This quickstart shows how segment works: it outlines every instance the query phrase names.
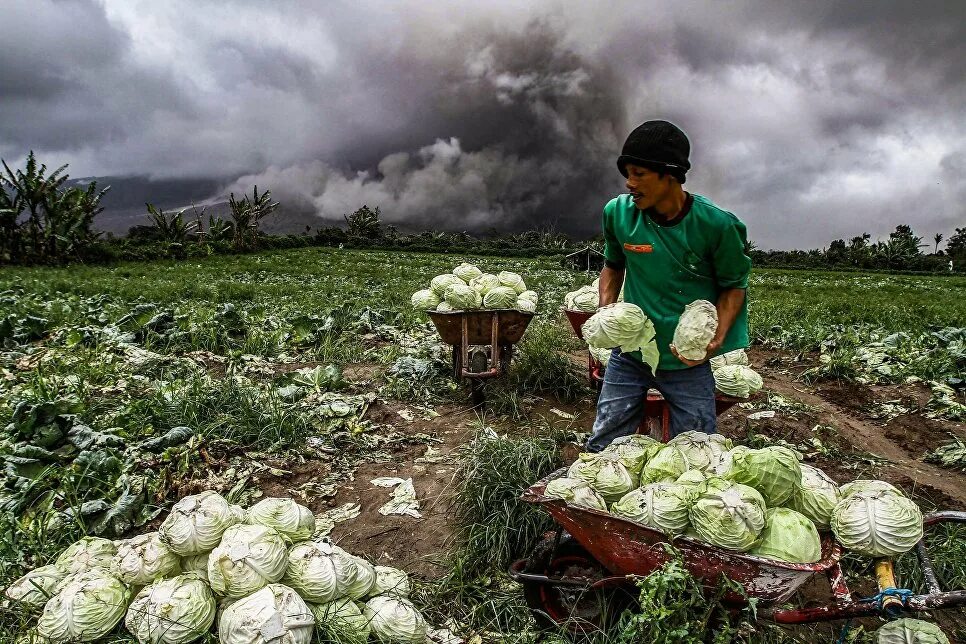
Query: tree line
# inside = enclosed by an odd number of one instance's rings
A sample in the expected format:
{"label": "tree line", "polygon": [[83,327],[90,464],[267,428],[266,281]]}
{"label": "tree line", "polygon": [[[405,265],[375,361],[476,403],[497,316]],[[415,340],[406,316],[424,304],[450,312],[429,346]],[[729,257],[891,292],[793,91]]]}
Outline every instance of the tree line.
{"label": "tree line", "polygon": [[[81,186],[67,186],[66,164],[50,172],[30,151],[24,169],[13,170],[4,161],[0,181],[0,264],[47,264],[76,262],[99,263],[123,260],[200,257],[218,253],[241,253],[264,249],[318,245],[357,248],[372,248],[469,254],[530,256],[566,254],[588,245],[602,251],[602,237],[579,241],[552,230],[534,230],[509,234],[493,230],[481,237],[462,232],[425,231],[405,234],[382,222],[380,209],[364,205],[344,218],[344,226],[330,226],[296,235],[268,235],[261,230],[262,223],[277,212],[279,206],[268,189],[260,193],[256,185],[251,195],[229,196],[227,218],[205,214],[205,208],[167,212],[147,202],[145,224],[132,227],[125,238],[106,237],[94,228],[95,216],[104,210],[100,203],[109,188],[99,189],[96,182]],[[873,242],[868,232],[847,240],[835,240],[825,249],[781,251],[764,251],[750,243],[748,251],[755,265],[796,268],[853,268],[857,269],[943,272],[966,271],[966,227],[956,229],[947,241],[945,250],[938,249],[944,235],[935,233],[929,243],[903,223],[886,240]]]}

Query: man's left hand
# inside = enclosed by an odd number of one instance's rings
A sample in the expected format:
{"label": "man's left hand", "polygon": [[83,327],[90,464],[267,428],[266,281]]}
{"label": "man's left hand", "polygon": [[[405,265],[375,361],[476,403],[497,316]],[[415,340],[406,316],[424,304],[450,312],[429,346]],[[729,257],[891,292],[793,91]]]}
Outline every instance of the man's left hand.
{"label": "man's left hand", "polygon": [[715,338],[708,345],[706,351],[706,357],[701,360],[690,360],[681,356],[674,344],[669,345],[673,355],[683,363],[690,367],[697,366],[705,362],[717,353],[721,346],[723,341],[721,339]]}

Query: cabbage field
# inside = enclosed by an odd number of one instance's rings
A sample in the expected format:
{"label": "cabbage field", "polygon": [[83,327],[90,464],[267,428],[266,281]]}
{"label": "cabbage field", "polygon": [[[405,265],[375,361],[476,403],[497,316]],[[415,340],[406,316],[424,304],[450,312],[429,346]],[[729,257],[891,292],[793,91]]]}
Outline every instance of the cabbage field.
{"label": "cabbage field", "polygon": [[[539,635],[518,587],[504,572],[511,561],[527,554],[550,524],[542,512],[517,500],[522,489],[573,460],[594,420],[594,393],[587,383],[586,350],[559,312],[565,295],[597,277],[562,269],[556,259],[518,259],[310,248],[180,262],[131,263],[113,267],[3,268],[0,281],[0,587],[55,559],[83,535],[119,540],[158,530],[177,500],[211,490],[246,509],[269,497],[289,497],[312,511],[316,530],[356,557],[409,573],[412,600],[441,642],[537,642]],[[795,450],[839,483],[867,477],[890,481],[924,510],[966,508],[966,278],[859,273],[755,270],[751,282],[752,365],[765,380],[761,393],[720,417],[720,432],[752,448],[778,446]],[[536,314],[505,377],[487,384],[487,408],[472,408],[466,387],[452,379],[450,354],[423,313],[412,308],[411,295],[465,260],[489,272],[514,271],[539,295]],[[689,581],[670,568],[641,586],[658,604],[646,601],[603,641],[643,641],[649,622],[681,623],[685,632],[706,617]],[[735,642],[835,641],[843,624],[786,629],[758,624],[745,614],[732,624]],[[966,588],[966,530],[945,529],[934,535],[937,571],[948,586]],[[7,601],[0,609],[0,643],[15,642],[36,623],[40,612]],[[846,568],[854,591],[869,592],[870,560],[849,555]],[[950,637],[966,637],[966,618],[950,613],[935,618]],[[853,622],[845,641],[869,642],[876,620]],[[921,584],[907,555],[896,562],[901,584]],[[122,623],[98,642],[136,642]],[[809,589],[801,601],[821,601],[822,589]],[[336,641],[320,630],[314,641]],[[695,633],[674,641],[704,641]]]}

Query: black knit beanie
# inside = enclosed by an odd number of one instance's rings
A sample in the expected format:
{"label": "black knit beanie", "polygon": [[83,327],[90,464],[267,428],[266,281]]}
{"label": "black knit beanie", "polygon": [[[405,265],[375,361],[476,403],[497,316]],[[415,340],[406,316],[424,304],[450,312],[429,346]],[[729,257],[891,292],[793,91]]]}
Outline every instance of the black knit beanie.
{"label": "black knit beanie", "polygon": [[623,176],[627,177],[626,165],[630,164],[639,165],[652,170],[669,174],[683,184],[686,173],[690,168],[689,156],[690,148],[689,140],[683,131],[671,123],[663,120],[652,120],[645,122],[633,130],[627,138],[617,161],[618,168]]}

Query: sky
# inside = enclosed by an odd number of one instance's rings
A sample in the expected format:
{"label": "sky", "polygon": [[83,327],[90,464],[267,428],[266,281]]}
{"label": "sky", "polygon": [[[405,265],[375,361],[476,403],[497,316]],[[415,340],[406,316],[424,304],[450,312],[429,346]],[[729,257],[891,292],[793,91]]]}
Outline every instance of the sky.
{"label": "sky", "polygon": [[50,167],[68,163],[71,177],[140,175],[156,179],[204,179],[220,187],[210,197],[267,188],[288,208],[332,225],[363,204],[380,207],[384,221],[409,229],[435,228],[476,232],[548,228],[588,237],[599,231],[602,205],[625,188],[614,162],[629,131],[646,119],[668,119],[683,128],[693,144],[686,189],[705,195],[746,222],[750,238],[761,248],[813,248],[866,232],[881,239],[903,222],[929,241],[966,223],[966,3],[863,1],[554,1],[222,0],[1,0],[0,8],[0,158],[19,166],[31,148]]}

